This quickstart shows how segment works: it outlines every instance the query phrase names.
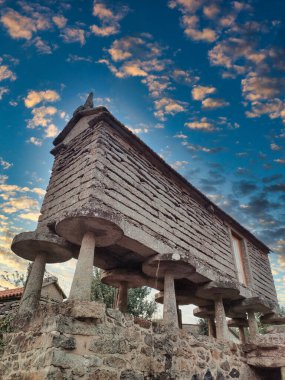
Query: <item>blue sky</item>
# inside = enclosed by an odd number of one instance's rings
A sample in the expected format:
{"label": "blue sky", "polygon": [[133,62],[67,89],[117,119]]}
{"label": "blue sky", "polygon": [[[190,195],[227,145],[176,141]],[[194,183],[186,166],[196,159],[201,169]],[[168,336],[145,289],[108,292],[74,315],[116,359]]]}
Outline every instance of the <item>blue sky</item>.
{"label": "blue sky", "polygon": [[[279,299],[285,305],[285,157],[284,153],[285,121],[284,79],[285,63],[284,29],[285,4],[282,0],[264,1],[149,0],[141,1],[65,1],[61,0],[23,1],[0,0],[1,9],[0,24],[1,41],[0,50],[0,110],[1,114],[0,167],[0,270],[10,272],[14,270],[25,271],[26,263],[11,253],[9,247],[13,234],[35,228],[41,202],[49,179],[52,157],[49,153],[53,139],[66,124],[75,108],[83,102],[88,92],[94,91],[95,105],[105,105],[113,114],[199,189],[273,249],[270,257]],[[61,283],[68,290],[74,266],[72,261],[61,265],[49,266],[48,270],[58,275]]]}

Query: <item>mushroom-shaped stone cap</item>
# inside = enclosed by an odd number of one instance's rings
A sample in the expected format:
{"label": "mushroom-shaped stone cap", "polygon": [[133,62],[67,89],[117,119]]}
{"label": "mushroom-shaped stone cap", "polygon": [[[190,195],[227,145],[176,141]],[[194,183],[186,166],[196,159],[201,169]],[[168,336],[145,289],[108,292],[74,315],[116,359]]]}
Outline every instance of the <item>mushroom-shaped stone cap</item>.
{"label": "mushroom-shaped stone cap", "polygon": [[229,327],[248,327],[248,323],[247,319],[243,318],[234,318],[230,320],[227,323]]}
{"label": "mushroom-shaped stone cap", "polygon": [[199,307],[194,309],[193,311],[193,315],[196,317],[201,318],[205,318],[214,317],[215,313],[214,308],[214,306],[207,306],[203,307]]}
{"label": "mushroom-shaped stone cap", "polygon": [[112,270],[107,270],[102,272],[101,281],[106,284],[114,287],[119,288],[122,282],[127,283],[128,288],[138,288],[144,286],[149,286],[158,289],[162,289],[163,285],[161,281],[150,278],[141,272],[137,270],[134,271],[122,269],[116,269]]}
{"label": "mushroom-shaped stone cap", "polygon": [[231,310],[238,313],[252,311],[254,312],[269,313],[271,309],[271,305],[264,299],[257,297],[250,297],[252,298],[245,299],[241,301],[233,303],[231,306]]}
{"label": "mushroom-shaped stone cap", "polygon": [[[176,301],[178,305],[187,305],[192,304],[200,306],[204,306],[209,304],[209,302],[205,300],[194,296],[189,293],[190,294],[185,294],[185,292],[176,290],[175,293],[176,297]],[[158,292],[160,293],[155,294],[155,301],[161,304],[163,304],[164,300],[164,292],[162,291]]]}
{"label": "mushroom-shaped stone cap", "polygon": [[196,291],[196,296],[207,299],[215,299],[216,297],[220,296],[224,299],[234,299],[238,296],[239,292],[239,291],[236,285],[232,282],[216,282],[212,281],[198,288],[197,293]]}
{"label": "mushroom-shaped stone cap", "polygon": [[281,316],[277,315],[274,313],[269,313],[271,314],[267,314],[261,317],[260,320],[262,323],[276,325],[281,325],[285,324],[285,316]]}
{"label": "mushroom-shaped stone cap", "polygon": [[195,268],[184,258],[182,259],[179,254],[159,254],[152,257],[145,262],[143,264],[142,268],[144,273],[151,277],[158,278],[163,278],[167,274],[171,274],[174,279],[178,279],[185,278],[195,272]]}
{"label": "mushroom-shaped stone cap", "polygon": [[14,253],[19,256],[27,260],[34,261],[36,256],[40,253],[46,253],[46,263],[59,263],[64,262],[72,258],[72,253],[78,248],[73,246],[65,240],[61,238],[54,234],[44,234],[33,231],[31,232],[24,232],[19,234],[15,236],[12,242],[11,248]]}
{"label": "mushroom-shaped stone cap", "polygon": [[87,212],[85,216],[83,213],[71,214],[60,220],[56,225],[56,232],[70,242],[81,246],[82,238],[86,232],[92,232],[95,234],[96,246],[101,247],[105,247],[113,244],[117,241],[123,236],[123,232],[121,228],[112,221],[104,218],[99,214],[95,212],[91,214]]}

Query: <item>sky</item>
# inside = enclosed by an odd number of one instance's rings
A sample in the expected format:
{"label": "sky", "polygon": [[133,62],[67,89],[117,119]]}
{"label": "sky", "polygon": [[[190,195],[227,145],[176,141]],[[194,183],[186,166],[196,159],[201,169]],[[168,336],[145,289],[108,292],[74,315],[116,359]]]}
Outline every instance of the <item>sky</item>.
{"label": "sky", "polygon": [[[9,251],[14,234],[35,229],[40,207],[50,175],[53,159],[50,153],[53,139],[63,129],[76,107],[83,103],[88,93],[93,90],[95,106],[104,105],[123,123],[194,185],[270,247],[270,259],[279,301],[285,306],[285,158],[284,149],[285,127],[285,24],[285,2],[281,0],[232,1],[212,0],[168,0],[121,1],[63,0],[19,1],[0,0],[0,205],[0,269],[1,273],[26,272],[27,263]],[[65,264],[48,265],[48,271],[58,276],[60,284],[68,292],[76,262],[72,260]],[[1,287],[10,286],[1,280]]]}

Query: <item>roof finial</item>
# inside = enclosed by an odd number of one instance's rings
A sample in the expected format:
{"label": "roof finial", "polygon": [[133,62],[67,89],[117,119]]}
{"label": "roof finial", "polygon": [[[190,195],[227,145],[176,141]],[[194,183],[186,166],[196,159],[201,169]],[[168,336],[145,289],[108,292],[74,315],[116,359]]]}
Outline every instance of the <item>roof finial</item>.
{"label": "roof finial", "polygon": [[93,92],[90,92],[83,106],[86,110],[88,108],[92,108],[94,107],[93,100]]}
{"label": "roof finial", "polygon": [[93,92],[90,92],[84,104],[84,105],[79,106],[74,112],[73,115],[77,114],[78,112],[86,110],[91,109],[94,107],[93,100]]}

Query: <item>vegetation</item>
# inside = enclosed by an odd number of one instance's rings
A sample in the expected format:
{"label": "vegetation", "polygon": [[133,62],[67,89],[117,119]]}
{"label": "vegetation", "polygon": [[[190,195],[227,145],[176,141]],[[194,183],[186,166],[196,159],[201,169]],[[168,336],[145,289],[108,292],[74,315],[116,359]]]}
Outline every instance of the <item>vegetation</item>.
{"label": "vegetation", "polygon": [[11,315],[8,315],[3,318],[0,319],[0,352],[5,346],[5,341],[2,334],[12,332],[12,326],[13,318],[15,318]]}
{"label": "vegetation", "polygon": [[199,326],[199,334],[202,335],[208,335],[208,323],[207,319],[201,318],[200,317],[198,322]]}
{"label": "vegetation", "polygon": [[[140,288],[133,288],[129,289],[128,294],[128,312],[134,316],[143,318],[150,319],[156,310],[157,308],[155,301],[151,301],[147,299],[147,298],[151,291],[151,289],[145,286]],[[92,300],[96,300],[105,303],[108,308],[114,307],[115,289],[101,282],[101,270],[96,268],[94,271],[94,274],[92,284]]]}

